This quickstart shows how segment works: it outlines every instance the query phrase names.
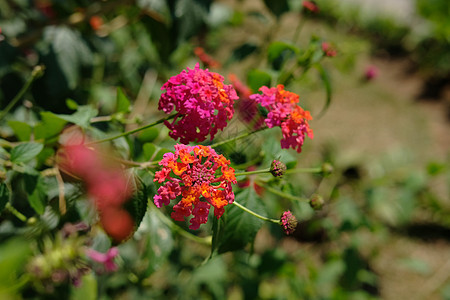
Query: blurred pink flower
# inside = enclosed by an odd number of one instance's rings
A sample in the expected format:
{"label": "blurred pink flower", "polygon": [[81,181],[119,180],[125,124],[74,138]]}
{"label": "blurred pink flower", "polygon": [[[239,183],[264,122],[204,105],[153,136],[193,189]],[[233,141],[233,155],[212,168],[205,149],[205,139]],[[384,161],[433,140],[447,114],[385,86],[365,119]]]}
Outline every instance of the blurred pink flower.
{"label": "blurred pink flower", "polygon": [[311,12],[313,13],[317,13],[319,12],[319,8],[315,2],[313,1],[304,1],[303,0],[302,5],[306,10]]}
{"label": "blurred pink flower", "polygon": [[366,68],[364,76],[367,81],[374,79],[378,76],[378,68],[376,66],[372,65],[371,65]]}
{"label": "blurred pink flower", "polygon": [[118,248],[116,247],[111,247],[106,253],[102,253],[95,250],[91,249],[90,248],[86,250],[86,255],[92,259],[92,260],[101,264],[102,264],[106,272],[113,272],[117,270],[118,268],[114,261],[115,257],[119,254]]}
{"label": "blurred pink flower", "polygon": [[327,42],[322,42],[322,44],[321,46],[325,56],[330,57],[335,57],[337,55],[337,51],[336,48],[329,43]]}

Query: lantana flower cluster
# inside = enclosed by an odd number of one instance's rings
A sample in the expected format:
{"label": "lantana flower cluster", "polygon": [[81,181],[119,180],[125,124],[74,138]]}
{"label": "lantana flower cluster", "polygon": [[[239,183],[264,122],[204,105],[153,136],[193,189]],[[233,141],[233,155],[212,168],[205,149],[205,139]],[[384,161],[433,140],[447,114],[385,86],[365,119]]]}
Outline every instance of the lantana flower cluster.
{"label": "lantana flower cluster", "polygon": [[233,117],[234,111],[233,105],[235,100],[238,99],[236,92],[231,85],[225,85],[223,76],[216,73],[201,69],[197,63],[193,70],[188,68],[177,75],[172,77],[163,85],[161,89],[166,91],[160,97],[158,110],[163,110],[167,115],[175,110],[178,114],[173,120],[164,122],[170,131],[169,135],[176,140],[180,139],[180,143],[187,144],[194,141],[200,142],[205,140],[209,134],[211,141],[217,132],[226,127],[228,121]]}
{"label": "lantana flower cluster", "polygon": [[269,111],[265,123],[270,128],[277,126],[281,127],[283,137],[281,140],[281,148],[293,148],[300,154],[302,147],[306,135],[312,139],[313,137],[313,132],[308,123],[312,118],[309,111],[304,110],[297,104],[299,101],[299,97],[297,94],[284,90],[284,85],[278,85],[277,87],[269,88],[265,86],[261,87],[260,90],[263,94],[255,94],[250,96],[251,98]]}
{"label": "lantana flower cluster", "polygon": [[161,171],[156,172],[154,180],[163,185],[159,188],[157,193],[154,197],[154,203],[159,209],[163,205],[169,205],[170,201],[175,199],[181,195],[181,200],[173,206],[173,211],[171,216],[174,220],[183,221],[185,217],[193,216],[190,220],[190,229],[198,229],[200,225],[207,222],[210,207],[214,206],[214,215],[219,219],[224,212],[224,207],[234,201],[234,196],[231,184],[236,182],[235,173],[234,169],[230,167],[230,161],[223,156],[218,154],[211,147],[202,145],[192,146],[177,144],[175,147],[175,153],[169,152],[164,154],[163,158],[159,163],[162,167]]}

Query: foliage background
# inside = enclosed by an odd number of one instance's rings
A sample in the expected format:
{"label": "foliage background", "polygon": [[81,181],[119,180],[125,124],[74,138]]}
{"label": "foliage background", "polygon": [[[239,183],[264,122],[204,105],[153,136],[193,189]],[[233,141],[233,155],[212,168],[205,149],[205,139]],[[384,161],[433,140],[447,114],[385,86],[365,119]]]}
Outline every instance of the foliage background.
{"label": "foliage background", "polygon": [[[221,149],[237,165],[244,165],[256,158],[267,164],[273,154],[299,167],[320,166],[324,161],[332,163],[336,171],[327,178],[305,174],[291,174],[280,182],[270,183],[288,193],[302,198],[318,191],[328,202],[321,212],[314,214],[307,204],[294,202],[267,192],[261,200],[253,189],[245,189],[237,195],[237,200],[275,216],[289,205],[301,222],[294,237],[284,237],[276,225],[264,224],[257,234],[254,243],[240,250],[213,257],[209,261],[210,247],[179,237],[157,211],[149,209],[133,240],[120,245],[120,271],[112,275],[84,277],[82,288],[67,289],[71,298],[138,299],[142,298],[269,299],[397,299],[401,298],[450,299],[449,215],[450,207],[450,185],[448,120],[449,90],[449,7],[447,1],[417,1],[413,21],[400,23],[395,16],[362,14],[357,8],[338,1],[317,1],[321,12],[312,16],[301,12],[301,1],[215,1],[198,0],[84,1],[4,1],[0,3],[0,102],[3,110],[27,81],[34,66],[45,64],[44,76],[35,81],[27,94],[2,121],[1,134],[3,142],[27,141],[38,133],[47,140],[45,151],[32,161],[32,167],[39,170],[45,167],[58,133],[64,125],[47,112],[68,115],[68,121],[88,127],[98,134],[134,128],[124,120],[148,123],[162,116],[156,109],[162,83],[187,66],[192,67],[198,59],[193,52],[199,45],[223,65],[215,70],[225,76],[233,72],[255,90],[261,83],[282,81],[301,96],[302,105],[318,116],[332,95],[333,100],[326,113],[312,123],[316,136],[298,157],[277,148],[276,138],[269,132]],[[79,216],[57,217],[36,190],[26,191],[27,182],[12,181],[15,185],[8,191],[2,183],[1,203],[10,202],[29,219],[27,223],[20,222],[5,209],[0,216],[2,293],[9,297],[35,298],[44,296],[21,281],[22,267],[31,256],[26,241],[54,235],[66,221],[77,220]],[[119,139],[115,144],[121,154],[132,153],[133,158],[144,159],[147,155],[142,147],[147,142],[158,146],[150,155],[173,145],[163,128],[140,134],[131,144]],[[336,57],[314,60],[321,41],[329,41],[338,49]],[[363,81],[364,71],[369,64],[378,67],[379,76],[372,81]],[[54,206],[57,193],[56,182],[46,182],[48,202]],[[244,125],[236,121],[219,137],[224,139],[241,131]],[[96,116],[112,116],[111,122],[92,125],[89,121]],[[121,106],[117,90],[118,85],[133,106]],[[99,233],[96,249],[108,249],[109,241]],[[304,21],[297,41],[293,42],[296,26]],[[24,193],[36,201],[23,205]],[[29,162],[27,157],[16,157],[16,162]],[[197,234],[201,237],[211,229],[206,228]],[[16,269],[17,277],[6,270]],[[256,150],[261,145],[264,156]],[[233,242],[222,247],[234,247]]]}

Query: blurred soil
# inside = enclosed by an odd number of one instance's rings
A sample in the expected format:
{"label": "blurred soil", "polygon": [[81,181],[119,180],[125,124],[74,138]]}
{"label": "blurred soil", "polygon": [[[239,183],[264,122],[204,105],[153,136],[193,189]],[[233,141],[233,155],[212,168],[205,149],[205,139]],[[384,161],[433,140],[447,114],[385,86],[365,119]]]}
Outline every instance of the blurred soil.
{"label": "blurred soil", "polygon": [[[438,98],[420,99],[423,89],[424,82],[420,74],[412,71],[408,58],[390,58],[387,53],[378,53],[372,56],[368,42],[356,37],[337,32],[332,28],[313,22],[308,22],[301,32],[300,43],[306,44],[311,34],[315,34],[335,43],[339,52],[334,65],[331,61],[327,67],[331,70],[333,85],[333,102],[324,116],[310,123],[315,133],[314,141],[309,141],[301,158],[301,162],[316,161],[321,158],[317,150],[333,143],[337,160],[342,167],[354,164],[376,164],[384,157],[397,152],[411,167],[424,170],[429,162],[447,162],[450,154],[450,123],[449,119],[450,97],[450,86]],[[388,235],[371,266],[380,277],[379,289],[381,299],[440,299],[439,289],[450,282],[450,245],[448,236],[431,240],[419,239],[407,235],[394,233]],[[228,33],[229,40],[225,41],[226,46],[218,52],[230,53],[230,49],[245,42],[259,41],[267,33],[258,21],[248,21],[243,31]],[[297,87],[302,101],[316,116],[324,104],[324,90],[317,85],[312,88]],[[274,33],[277,39],[290,40],[299,21],[297,14],[287,14],[282,20],[281,25]],[[369,82],[363,80],[365,69],[371,65],[378,69],[378,76]],[[234,72],[239,74],[243,68],[254,66],[256,62],[250,59],[229,67]],[[450,208],[450,187],[445,183],[439,183],[437,187]],[[259,10],[264,12],[265,8],[256,1],[245,1],[242,9],[248,11]],[[306,245],[287,242],[286,248],[290,250],[300,249]],[[267,243],[263,232],[257,237],[257,243]],[[423,262],[422,266],[408,264],[413,260]]]}

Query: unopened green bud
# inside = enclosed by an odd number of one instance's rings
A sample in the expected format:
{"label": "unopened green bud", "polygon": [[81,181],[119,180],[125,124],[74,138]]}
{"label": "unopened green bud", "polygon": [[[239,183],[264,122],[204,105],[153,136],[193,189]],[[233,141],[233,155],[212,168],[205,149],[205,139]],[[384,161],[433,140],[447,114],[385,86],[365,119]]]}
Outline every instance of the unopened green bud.
{"label": "unopened green bud", "polygon": [[331,174],[334,170],[333,166],[329,163],[324,163],[322,166],[322,172],[323,176],[327,176]]}
{"label": "unopened green bud", "polygon": [[322,196],[318,195],[319,194],[316,194],[312,195],[309,202],[311,207],[315,210],[321,210],[324,204],[324,200],[323,200]]}

